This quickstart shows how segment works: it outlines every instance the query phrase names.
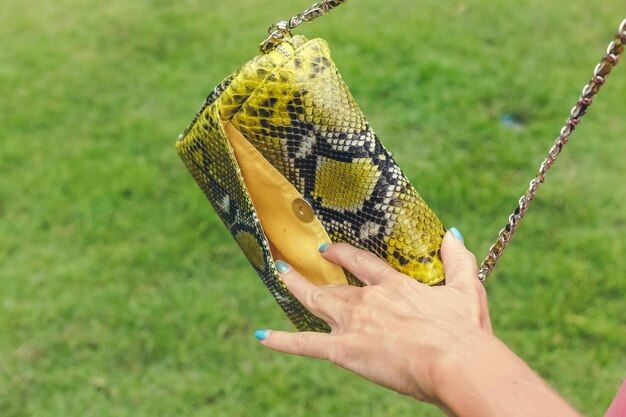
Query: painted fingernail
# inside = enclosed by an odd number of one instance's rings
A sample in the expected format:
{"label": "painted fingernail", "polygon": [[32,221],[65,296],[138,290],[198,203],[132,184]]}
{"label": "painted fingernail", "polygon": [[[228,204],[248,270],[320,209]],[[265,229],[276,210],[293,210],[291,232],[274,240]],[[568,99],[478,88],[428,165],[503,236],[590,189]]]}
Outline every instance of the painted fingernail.
{"label": "painted fingernail", "polygon": [[321,245],[318,250],[319,250],[320,253],[325,251],[331,244],[332,243],[325,243]]}
{"label": "painted fingernail", "polygon": [[275,266],[279,273],[283,273],[287,272],[291,270],[290,266],[285,262],[281,260],[279,260],[275,262]]}
{"label": "painted fingernail", "polygon": [[464,239],[461,233],[457,228],[453,227],[449,229],[451,230],[450,231],[454,236],[454,237],[461,241],[464,241]]}
{"label": "painted fingernail", "polygon": [[265,330],[256,330],[254,333],[255,338],[259,340],[264,340],[268,337],[269,333],[269,331]]}

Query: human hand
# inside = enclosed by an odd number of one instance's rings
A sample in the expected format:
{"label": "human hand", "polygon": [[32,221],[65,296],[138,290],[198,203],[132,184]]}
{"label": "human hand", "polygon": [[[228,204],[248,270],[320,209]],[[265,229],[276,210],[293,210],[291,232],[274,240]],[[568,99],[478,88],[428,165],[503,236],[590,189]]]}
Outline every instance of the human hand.
{"label": "human hand", "polygon": [[263,345],[278,351],[327,360],[381,385],[423,401],[434,403],[451,416],[473,417],[506,416],[513,417],[581,416],[520,359],[492,334],[485,291],[478,279],[475,257],[466,249],[458,231],[453,229],[444,236],[441,250],[446,278],[446,286],[428,287],[398,272],[374,255],[345,244],[334,244],[322,252],[323,257],[346,268],[364,283],[365,287],[339,286],[315,286],[283,262],[277,261],[277,266],[288,289],[311,311],[327,322],[332,330],[330,334],[310,332],[257,331],[256,335]]}
{"label": "human hand", "polygon": [[330,325],[332,333],[267,331],[257,332],[262,344],[277,351],[327,360],[362,376],[376,383],[423,401],[439,403],[438,379],[456,350],[469,348],[479,339],[489,337],[492,333],[485,290],[478,279],[475,257],[465,247],[462,239],[449,231],[444,237],[441,250],[447,285],[430,287],[398,272],[374,255],[345,244],[334,244],[322,252],[323,257],[346,268],[364,283],[365,287],[341,286],[316,286],[283,262],[278,261],[277,266],[285,285],[303,305]]}

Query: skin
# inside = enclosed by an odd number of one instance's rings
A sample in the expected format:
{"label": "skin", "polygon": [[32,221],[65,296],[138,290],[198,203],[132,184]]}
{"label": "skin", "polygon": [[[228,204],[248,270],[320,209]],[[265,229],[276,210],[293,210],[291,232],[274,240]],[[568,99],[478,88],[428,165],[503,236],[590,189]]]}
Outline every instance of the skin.
{"label": "skin", "polygon": [[280,275],[291,292],[311,311],[331,325],[332,333],[267,331],[265,339],[260,341],[264,346],[281,352],[326,360],[358,374],[375,383],[422,401],[433,403],[450,416],[581,416],[518,357],[493,335],[485,290],[478,278],[475,256],[465,248],[463,241],[448,232],[444,238],[441,250],[447,285],[432,287],[422,284],[398,272],[374,255],[345,244],[333,244],[320,256],[349,270],[364,283],[364,287],[340,286],[315,286],[290,267]]}

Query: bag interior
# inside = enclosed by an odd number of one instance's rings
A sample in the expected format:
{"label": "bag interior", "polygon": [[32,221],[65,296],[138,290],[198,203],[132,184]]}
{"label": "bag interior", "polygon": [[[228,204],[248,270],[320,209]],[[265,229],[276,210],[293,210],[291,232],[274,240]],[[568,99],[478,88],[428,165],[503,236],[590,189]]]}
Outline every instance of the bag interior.
{"label": "bag interior", "polygon": [[331,242],[330,236],[316,217],[309,221],[305,221],[294,212],[293,204],[295,200],[303,198],[293,185],[263,157],[261,153],[228,121],[222,120],[222,126],[229,140],[259,219],[266,237],[269,242],[273,260],[284,260],[311,282],[318,285],[348,284],[344,270],[339,266],[324,259],[317,250],[322,244]]}

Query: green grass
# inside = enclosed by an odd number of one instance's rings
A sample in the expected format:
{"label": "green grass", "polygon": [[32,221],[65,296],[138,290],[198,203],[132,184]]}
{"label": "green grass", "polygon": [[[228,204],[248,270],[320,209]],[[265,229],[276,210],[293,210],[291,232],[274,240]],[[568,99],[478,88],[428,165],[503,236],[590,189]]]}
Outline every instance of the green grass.
{"label": "green grass", "polygon": [[[251,335],[254,328],[291,328],[173,151],[175,140],[214,85],[254,55],[268,25],[306,7],[310,1],[161,1],[25,0],[0,6],[0,169],[0,415],[5,416],[351,416],[440,416],[438,410],[384,390],[327,363],[280,355],[260,348]],[[589,6],[586,0],[459,1],[355,0],[299,33],[327,38],[340,70],[374,128],[428,202],[447,225],[462,229],[469,247],[481,258],[536,168],[624,13],[622,0],[609,0]],[[576,406],[589,415],[602,415],[626,372],[624,248],[626,242],[625,191],[626,70],[619,68],[574,136],[521,227],[517,237],[488,284],[495,332]],[[524,120],[523,130],[502,128],[499,116],[510,113]]]}

